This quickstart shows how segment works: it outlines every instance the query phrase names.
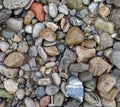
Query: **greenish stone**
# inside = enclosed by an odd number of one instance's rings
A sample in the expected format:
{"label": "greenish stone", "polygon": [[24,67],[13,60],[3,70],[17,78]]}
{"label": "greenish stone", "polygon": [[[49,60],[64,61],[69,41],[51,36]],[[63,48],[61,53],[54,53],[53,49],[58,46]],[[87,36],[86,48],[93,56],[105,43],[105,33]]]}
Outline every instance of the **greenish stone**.
{"label": "greenish stone", "polygon": [[1,36],[7,39],[8,39],[12,38],[15,34],[16,33],[8,29],[3,29],[0,33]]}
{"label": "greenish stone", "polygon": [[13,97],[13,95],[9,93],[5,90],[4,89],[0,89],[0,97],[3,98],[7,98],[12,99]]}
{"label": "greenish stone", "polygon": [[108,21],[101,18],[96,18],[95,23],[94,24],[96,29],[101,30],[110,34],[114,33],[114,24],[113,23]]}
{"label": "greenish stone", "polygon": [[64,99],[65,98],[63,94],[60,92],[54,95],[54,103],[57,107],[60,106],[61,107],[63,105]]}
{"label": "greenish stone", "polygon": [[83,0],[66,0],[66,2],[69,8],[72,9],[76,9],[77,11],[81,10],[83,6],[82,1]]}

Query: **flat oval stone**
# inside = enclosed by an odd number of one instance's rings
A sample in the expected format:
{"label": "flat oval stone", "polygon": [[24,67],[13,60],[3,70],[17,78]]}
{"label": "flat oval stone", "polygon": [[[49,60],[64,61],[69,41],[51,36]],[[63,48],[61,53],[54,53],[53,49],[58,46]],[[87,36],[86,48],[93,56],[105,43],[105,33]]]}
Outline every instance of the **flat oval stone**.
{"label": "flat oval stone", "polygon": [[73,98],[79,101],[79,102],[83,102],[84,91],[82,82],[76,77],[75,76],[71,76],[68,80],[66,84],[65,90],[66,88],[66,93],[68,96]]}
{"label": "flat oval stone", "polygon": [[64,101],[65,96],[60,92],[54,95],[54,104],[57,106],[62,106]]}
{"label": "flat oval stone", "polygon": [[55,18],[56,17],[58,12],[57,7],[55,3],[50,3],[49,6],[49,15],[53,18]]}
{"label": "flat oval stone", "polygon": [[43,10],[43,5],[41,3],[36,2],[32,3],[32,4],[30,9],[34,12],[36,17],[40,22],[44,22],[45,17],[44,8]]}
{"label": "flat oval stone", "polygon": [[67,15],[68,15],[68,7],[65,5],[60,5],[58,8],[59,12],[64,14]]}
{"label": "flat oval stone", "polygon": [[73,0],[75,1],[71,0],[66,0],[66,2],[69,8],[72,9],[76,9],[78,11],[83,7],[82,0]]}
{"label": "flat oval stone", "polygon": [[38,87],[37,89],[36,87],[35,94],[37,97],[39,99],[45,95],[45,88],[43,87]]}
{"label": "flat oval stone", "polygon": [[3,4],[5,8],[10,9],[16,9],[25,7],[30,1],[31,0],[3,0]]}
{"label": "flat oval stone", "polygon": [[59,87],[55,85],[48,85],[45,90],[47,95],[52,95],[56,94],[59,90]]}
{"label": "flat oval stone", "polygon": [[47,107],[50,102],[50,96],[45,96],[41,98],[40,101],[40,106],[43,107]]}
{"label": "flat oval stone", "polygon": [[59,86],[61,82],[61,78],[60,78],[59,74],[54,72],[52,75],[52,78],[55,84]]}
{"label": "flat oval stone", "polygon": [[116,79],[114,75],[110,74],[104,74],[100,76],[98,81],[97,88],[100,92],[109,92],[113,87],[116,83]]}
{"label": "flat oval stone", "polygon": [[84,33],[77,27],[71,27],[67,33],[65,40],[66,44],[69,45],[75,45],[81,43],[84,39]]}
{"label": "flat oval stone", "polygon": [[27,97],[24,99],[24,100],[26,107],[36,107],[34,102],[31,98]]}
{"label": "flat oval stone", "polygon": [[56,35],[51,29],[45,28],[46,29],[42,29],[40,33],[40,37],[46,40],[47,41],[52,42],[56,40]]}
{"label": "flat oval stone", "polygon": [[24,62],[26,58],[25,55],[19,52],[14,52],[10,53],[5,59],[4,62],[7,66],[12,67],[17,67],[21,66]]}

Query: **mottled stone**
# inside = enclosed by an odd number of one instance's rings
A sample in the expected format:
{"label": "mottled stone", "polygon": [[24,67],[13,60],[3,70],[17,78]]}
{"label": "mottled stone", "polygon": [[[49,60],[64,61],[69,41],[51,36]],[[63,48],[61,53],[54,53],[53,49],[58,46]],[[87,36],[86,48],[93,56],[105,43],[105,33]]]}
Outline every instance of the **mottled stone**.
{"label": "mottled stone", "polygon": [[22,89],[18,89],[16,93],[17,98],[21,100],[22,99],[23,99],[25,95],[25,91]]}
{"label": "mottled stone", "polygon": [[[0,89],[0,97],[3,98],[13,99],[13,95],[11,94],[7,91],[3,89]],[[4,105],[2,106],[3,107],[4,107]],[[0,105],[1,106],[1,103]]]}
{"label": "mottled stone", "polygon": [[46,86],[46,89],[45,90],[47,95],[52,95],[56,94],[59,90],[59,87],[55,85],[50,85]]}
{"label": "mottled stone", "polygon": [[78,12],[81,8],[82,10],[83,5],[82,2],[82,0],[73,0],[75,1],[71,0],[66,0],[66,2],[69,8],[72,9],[76,9]]}
{"label": "mottled stone", "polygon": [[100,76],[98,81],[97,88],[100,92],[104,92],[105,93],[110,91],[116,83],[116,79],[114,75],[110,74],[104,74]]}
{"label": "mottled stone", "polygon": [[50,102],[50,96],[45,96],[41,98],[40,101],[40,106],[43,107],[47,107]]}
{"label": "mottled stone", "polygon": [[35,94],[38,99],[39,99],[45,95],[45,88],[43,87],[37,87],[35,91]]}
{"label": "mottled stone", "polygon": [[38,80],[38,85],[43,85],[44,86],[51,85],[52,84],[52,80],[48,77],[44,78],[42,78]]}
{"label": "mottled stone", "polygon": [[36,107],[34,102],[31,98],[27,97],[24,99],[24,102],[26,106],[27,107]]}
{"label": "mottled stone", "polygon": [[66,49],[62,58],[59,65],[59,72],[68,72],[68,68],[70,64],[75,62],[76,58],[76,54],[72,51],[68,49]]}
{"label": "mottled stone", "polygon": [[90,39],[89,40],[85,40],[80,44],[83,46],[87,48],[95,48],[96,46],[96,42],[94,40]]}
{"label": "mottled stone", "polygon": [[96,29],[101,30],[110,34],[114,33],[114,24],[111,22],[101,18],[96,18],[95,23],[94,21],[94,26],[95,24]]}
{"label": "mottled stone", "polygon": [[80,46],[77,46],[76,51],[76,52],[78,56],[77,62],[86,62],[86,61],[94,56],[95,56],[96,52],[96,50],[94,48],[92,49],[85,48]]}
{"label": "mottled stone", "polygon": [[59,86],[61,82],[61,79],[58,73],[53,73],[52,76],[52,78],[55,84]]}
{"label": "mottled stone", "polygon": [[26,58],[25,55],[19,52],[14,52],[10,53],[5,59],[4,62],[7,66],[12,67],[17,67],[21,66],[24,62]]}
{"label": "mottled stone", "polygon": [[75,64],[70,64],[69,71],[74,72],[82,72],[90,70],[89,69],[89,65],[85,63],[73,63]]}
{"label": "mottled stone", "polygon": [[73,45],[81,43],[84,39],[84,35],[82,31],[77,27],[71,27],[67,33],[65,40],[66,44],[69,45]]}
{"label": "mottled stone", "polygon": [[59,52],[57,48],[55,47],[57,46],[50,46],[48,47],[44,47],[45,50],[47,54],[51,56],[55,56],[59,54]]}
{"label": "mottled stone", "polygon": [[64,14],[67,15],[68,15],[68,7],[65,5],[60,5],[58,8],[59,12]]}
{"label": "mottled stone", "polygon": [[34,12],[37,19],[38,20],[41,22],[43,22],[45,19],[45,15],[44,11],[43,6],[42,4],[37,2],[33,2],[30,9]]}
{"label": "mottled stone", "polygon": [[36,46],[31,46],[29,50],[29,56],[32,57],[36,57],[38,53],[37,48]]}
{"label": "mottled stone", "polygon": [[7,51],[9,48],[9,44],[6,42],[0,42],[0,50],[3,52]]}
{"label": "mottled stone", "polygon": [[112,2],[115,6],[120,7],[120,1],[118,0],[112,0]]}
{"label": "mottled stone", "polygon": [[111,63],[117,67],[119,70],[120,68],[120,62],[119,64],[120,60],[120,51],[113,51],[110,55],[109,59]]}
{"label": "mottled stone", "polygon": [[83,23],[83,21],[75,17],[71,17],[70,19],[70,23],[74,26],[81,26]]}
{"label": "mottled stone", "polygon": [[68,96],[73,98],[79,101],[79,102],[83,102],[83,97],[84,93],[83,86],[82,82],[76,77],[75,76],[71,76],[68,80],[65,88],[66,89],[66,93]]}
{"label": "mottled stone", "polygon": [[120,27],[120,19],[119,21],[120,17],[120,9],[113,9],[111,13],[111,17],[110,15],[112,21],[115,25],[115,26],[118,30]]}
{"label": "mottled stone", "polygon": [[29,2],[31,0],[3,0],[3,4],[5,8],[12,9],[16,9],[25,7]]}
{"label": "mottled stone", "polygon": [[92,14],[97,14],[98,4],[99,3],[92,2],[88,7],[88,8]]}
{"label": "mottled stone", "polygon": [[99,76],[109,69],[110,67],[111,69],[111,65],[103,59],[100,57],[96,57],[92,59],[91,59],[89,63],[90,63],[90,68],[89,72],[92,73],[93,76]]}
{"label": "mottled stone", "polygon": [[18,87],[18,83],[15,81],[11,79],[6,79],[8,80],[5,80],[3,84],[4,84],[5,89],[10,93],[15,93],[17,91]]}
{"label": "mottled stone", "polygon": [[52,42],[56,40],[56,35],[51,29],[45,28],[46,29],[42,29],[40,33],[40,37],[46,40],[47,41]]}
{"label": "mottled stone", "polygon": [[6,9],[2,9],[0,12],[0,25],[3,21],[4,22],[11,16],[12,12],[11,10]]}
{"label": "mottled stone", "polygon": [[116,103],[115,100],[111,102],[108,101],[104,99],[102,99],[102,103],[104,107],[116,107]]}

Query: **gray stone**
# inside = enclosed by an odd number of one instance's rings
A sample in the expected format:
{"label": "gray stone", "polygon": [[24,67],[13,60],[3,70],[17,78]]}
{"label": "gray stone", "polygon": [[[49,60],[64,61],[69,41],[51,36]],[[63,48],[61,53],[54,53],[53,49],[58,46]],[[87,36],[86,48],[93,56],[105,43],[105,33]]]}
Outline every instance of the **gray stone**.
{"label": "gray stone", "polygon": [[112,0],[112,2],[115,6],[120,7],[120,0]]}
{"label": "gray stone", "polygon": [[79,107],[80,104],[81,103],[75,100],[68,100],[64,105],[63,107]]}
{"label": "gray stone", "polygon": [[31,46],[29,50],[29,56],[32,57],[36,57],[38,53],[37,48],[36,46]]}
{"label": "gray stone", "polygon": [[77,58],[75,53],[71,50],[70,49],[66,49],[62,58],[59,65],[59,72],[66,72],[67,73],[68,72],[68,68],[70,64],[75,62],[76,58]]}
{"label": "gray stone", "polygon": [[9,48],[9,44],[6,42],[1,42],[0,45],[0,49],[2,52],[6,52]]}
{"label": "gray stone", "polygon": [[75,26],[81,26],[83,23],[83,21],[75,17],[71,17],[70,19],[70,23]]}
{"label": "gray stone", "polygon": [[69,68],[69,71],[74,72],[82,72],[90,70],[89,69],[89,65],[85,63],[74,63],[76,64],[71,64]]}
{"label": "gray stone", "polygon": [[50,85],[46,86],[46,87],[45,91],[47,95],[51,95],[50,96],[55,94],[59,91],[59,87],[55,85]]}
{"label": "gray stone", "polygon": [[43,87],[39,87],[35,90],[35,94],[37,97],[39,99],[45,95],[45,88]]}
{"label": "gray stone", "polygon": [[72,9],[71,11],[70,9],[70,15],[73,16],[76,14],[76,9]]}
{"label": "gray stone", "polygon": [[6,9],[2,9],[0,12],[0,25],[3,21],[4,22],[11,16],[12,12],[11,10]]}
{"label": "gray stone", "polygon": [[65,38],[65,33],[61,31],[56,31],[57,39],[59,40]]}
{"label": "gray stone", "polygon": [[120,51],[120,42],[115,42],[113,46],[113,49],[116,51]]}
{"label": "gray stone", "polygon": [[58,8],[59,12],[64,14],[67,15],[68,15],[68,7],[65,5],[60,5]]}
{"label": "gray stone", "polygon": [[120,62],[119,64],[120,60],[120,51],[113,51],[110,56],[109,59],[113,65],[115,65],[119,70],[120,68]]}
{"label": "gray stone", "polygon": [[31,98],[27,97],[24,99],[24,100],[26,107],[36,107],[35,104]]}
{"label": "gray stone", "polygon": [[25,65],[21,66],[21,69],[25,71],[30,71],[30,66],[27,64],[23,64]]}
{"label": "gray stone", "polygon": [[92,2],[88,7],[88,8],[92,14],[96,14],[97,12],[98,7],[98,3]]}
{"label": "gray stone", "polygon": [[32,57],[28,62],[31,68],[36,67],[36,61],[34,57]]}
{"label": "gray stone", "polygon": [[55,18],[56,17],[58,12],[57,7],[55,3],[50,3],[49,6],[49,15],[53,18]]}
{"label": "gray stone", "polygon": [[84,91],[82,82],[76,77],[75,76],[71,76],[68,80],[65,88],[66,89],[66,93],[68,96],[73,98],[79,101],[79,102],[83,102]]}
{"label": "gray stone", "polygon": [[5,8],[10,9],[16,9],[25,7],[30,1],[31,0],[3,0],[3,4]]}
{"label": "gray stone", "polygon": [[20,15],[22,13],[23,9],[24,8],[22,8],[14,10],[14,15]]}
{"label": "gray stone", "polygon": [[33,35],[32,33],[33,38],[36,38],[40,36],[40,31],[45,28],[44,24],[42,23],[36,23],[33,28]]}
{"label": "gray stone", "polygon": [[59,74],[54,72],[52,75],[52,78],[54,82],[57,86],[59,86],[61,82],[61,78],[60,78]]}
{"label": "gray stone", "polygon": [[0,62],[4,60],[5,56],[5,53],[4,52],[0,52]]}
{"label": "gray stone", "polygon": [[117,29],[120,28],[120,19],[119,21],[120,17],[120,9],[113,9],[111,13],[111,17],[110,15],[112,21],[115,25],[115,26]]}
{"label": "gray stone", "polygon": [[7,24],[8,28],[14,31],[19,32],[21,29],[22,31],[23,23],[23,19],[21,18],[10,18],[6,21],[6,26]]}
{"label": "gray stone", "polygon": [[13,68],[9,68],[3,65],[0,65],[0,73],[6,77],[9,78],[15,78],[17,76],[18,70],[19,69]]}

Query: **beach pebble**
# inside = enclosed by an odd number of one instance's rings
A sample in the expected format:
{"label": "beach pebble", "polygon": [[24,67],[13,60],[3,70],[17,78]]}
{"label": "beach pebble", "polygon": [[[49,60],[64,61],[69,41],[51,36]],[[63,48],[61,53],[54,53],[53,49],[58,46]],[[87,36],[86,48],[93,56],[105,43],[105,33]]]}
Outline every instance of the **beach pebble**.
{"label": "beach pebble", "polygon": [[41,98],[40,101],[40,106],[43,107],[47,107],[50,102],[50,96],[45,96]]}
{"label": "beach pebble", "polygon": [[27,97],[24,99],[24,100],[26,107],[36,107],[34,102],[31,98]]}
{"label": "beach pebble", "polygon": [[55,84],[59,86],[61,82],[61,79],[59,75],[57,74],[59,73],[53,73],[52,76],[52,78]]}
{"label": "beach pebble", "polygon": [[21,100],[22,99],[23,99],[25,95],[25,91],[22,89],[18,89],[16,93],[17,98]]}
{"label": "beach pebble", "polygon": [[68,7],[65,5],[60,5],[58,8],[58,10],[59,12],[64,14],[67,15],[68,15]]}
{"label": "beach pebble", "polygon": [[6,42],[0,42],[0,49],[2,52],[6,52],[9,48],[9,44]]}

